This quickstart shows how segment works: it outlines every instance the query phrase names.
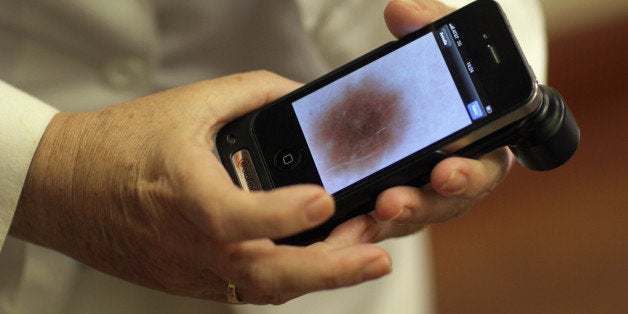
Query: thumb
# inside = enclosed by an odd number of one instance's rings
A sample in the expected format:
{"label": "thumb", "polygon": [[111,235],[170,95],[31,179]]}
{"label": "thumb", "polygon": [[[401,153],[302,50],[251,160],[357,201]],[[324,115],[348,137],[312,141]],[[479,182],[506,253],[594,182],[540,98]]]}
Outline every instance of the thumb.
{"label": "thumb", "polygon": [[301,86],[302,84],[283,77],[269,71],[262,70],[257,71],[235,74],[199,83],[197,84],[203,89],[200,94],[208,96],[207,94],[211,93],[209,98],[212,102],[212,112],[219,123],[215,127],[220,127],[225,123],[256,109],[273,101]]}
{"label": "thumb", "polygon": [[282,238],[314,227],[329,219],[334,212],[334,201],[331,195],[327,194],[321,187],[313,185],[298,185],[259,192],[246,192],[232,186],[222,191],[222,197],[218,198],[218,203],[208,204],[205,214],[207,218],[197,221],[204,232],[214,239],[225,241],[238,241],[262,238]]}
{"label": "thumb", "polygon": [[389,29],[395,37],[399,38],[419,29],[441,17],[454,11],[455,10],[435,0],[391,0],[388,4],[384,12],[384,18]]}

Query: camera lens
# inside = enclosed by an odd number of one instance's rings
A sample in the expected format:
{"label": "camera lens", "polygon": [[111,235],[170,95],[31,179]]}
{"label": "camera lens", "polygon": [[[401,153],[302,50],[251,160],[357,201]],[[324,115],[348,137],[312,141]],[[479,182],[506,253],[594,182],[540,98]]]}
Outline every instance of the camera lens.
{"label": "camera lens", "polygon": [[580,130],[574,117],[561,96],[555,89],[545,86],[540,86],[540,91],[543,95],[543,102],[537,111],[523,123],[521,139],[514,145],[510,146],[517,157],[519,163],[530,169],[540,171],[550,170],[558,167],[568,161],[575,152],[579,144],[580,138]]}
{"label": "camera lens", "polygon": [[237,140],[235,136],[231,134],[228,134],[226,137],[226,139],[227,143],[232,144],[232,145],[236,143]]}

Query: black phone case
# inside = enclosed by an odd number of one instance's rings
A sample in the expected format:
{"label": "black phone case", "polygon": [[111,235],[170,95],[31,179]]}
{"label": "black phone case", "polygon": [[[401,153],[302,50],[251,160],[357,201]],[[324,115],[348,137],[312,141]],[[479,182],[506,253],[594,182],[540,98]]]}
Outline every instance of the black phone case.
{"label": "black phone case", "polygon": [[[553,168],[565,162],[574,152],[579,140],[579,130],[575,121],[561,97],[554,89],[534,83],[526,100],[521,102],[520,106],[530,106],[529,114],[506,125],[500,125],[490,132],[477,137],[471,142],[452,152],[447,146],[469,135],[459,132],[430,146],[426,149],[399,162],[356,184],[348,192],[346,189],[334,194],[336,205],[336,213],[330,220],[311,230],[283,239],[275,239],[277,243],[297,245],[306,245],[323,239],[339,224],[349,219],[372,211],[377,197],[385,189],[399,185],[422,186],[429,182],[431,171],[437,163],[453,154],[464,157],[475,158],[503,146],[510,146],[524,166],[537,170],[545,170]],[[249,151],[262,189],[273,189],[272,180],[267,174],[271,161],[266,162],[261,160],[262,153],[255,140],[255,135],[252,128],[256,117],[262,108],[227,124],[218,133],[216,141],[221,160],[235,184],[239,185],[238,176],[232,163],[232,156],[235,152],[244,149]],[[339,71],[359,67],[364,61],[392,50],[391,42],[308,84],[297,92],[307,92],[316,88],[330,77],[335,77]],[[270,105],[281,105],[290,94]],[[569,144],[565,144],[565,137]]]}

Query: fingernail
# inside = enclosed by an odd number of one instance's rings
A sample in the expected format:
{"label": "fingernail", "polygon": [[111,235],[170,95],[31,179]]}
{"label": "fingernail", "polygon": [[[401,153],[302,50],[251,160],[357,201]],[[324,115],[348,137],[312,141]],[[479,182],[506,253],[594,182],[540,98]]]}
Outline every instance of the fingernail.
{"label": "fingernail", "polygon": [[410,209],[405,207],[402,207],[397,214],[387,221],[390,222],[396,221],[401,222],[405,220],[411,216],[411,214],[412,214]]}
{"label": "fingernail", "polygon": [[452,195],[459,195],[465,192],[467,180],[466,176],[458,171],[453,171],[448,179],[441,189],[445,193]]}
{"label": "fingernail", "polygon": [[376,259],[365,266],[363,270],[364,279],[367,280],[375,279],[383,276],[391,272],[392,268],[390,259],[386,256],[383,256]]}
{"label": "fingernail", "polygon": [[333,212],[333,198],[326,194],[321,194],[313,199],[306,205],[305,210],[306,216],[309,221],[313,223],[319,223],[329,218]]}

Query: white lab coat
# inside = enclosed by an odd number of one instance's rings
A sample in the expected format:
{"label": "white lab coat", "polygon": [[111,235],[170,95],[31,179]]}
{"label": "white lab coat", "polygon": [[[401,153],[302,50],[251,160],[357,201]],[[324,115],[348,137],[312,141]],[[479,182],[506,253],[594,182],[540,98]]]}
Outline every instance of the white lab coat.
{"label": "white lab coat", "polygon": [[[83,0],[1,0],[0,8],[0,245],[4,244],[0,256],[0,313],[331,313],[431,313],[434,309],[427,232],[383,243],[393,257],[395,271],[384,279],[349,288],[315,293],[279,306],[231,306],[205,301],[170,296],[126,283],[83,266],[62,255],[7,237],[8,230],[30,160],[47,124],[57,110],[85,111],[116,103],[167,88],[235,72],[264,68],[297,80],[308,81],[349,60],[391,39],[381,17],[386,1],[308,1],[216,0],[208,1],[126,0],[97,1]],[[542,81],[545,77],[546,59],[544,26],[539,4],[529,0],[501,0],[529,61]],[[444,1],[454,6],[461,6],[466,0]]]}

